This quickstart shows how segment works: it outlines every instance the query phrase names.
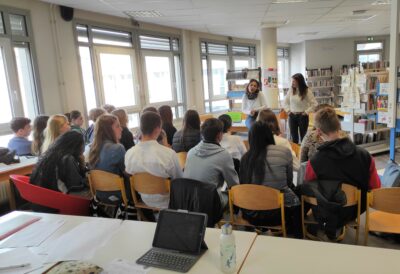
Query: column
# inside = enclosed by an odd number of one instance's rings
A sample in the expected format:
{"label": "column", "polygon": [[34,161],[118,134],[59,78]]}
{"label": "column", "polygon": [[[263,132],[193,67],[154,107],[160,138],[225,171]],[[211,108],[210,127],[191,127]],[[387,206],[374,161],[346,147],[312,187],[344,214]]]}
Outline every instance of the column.
{"label": "column", "polygon": [[268,69],[274,69],[277,75],[277,31],[276,27],[263,27],[261,30],[261,58],[262,80],[262,90],[266,98],[268,107],[274,109],[279,108],[279,92],[276,80],[276,86],[270,82],[271,78],[270,76],[274,74],[273,71],[268,71]]}

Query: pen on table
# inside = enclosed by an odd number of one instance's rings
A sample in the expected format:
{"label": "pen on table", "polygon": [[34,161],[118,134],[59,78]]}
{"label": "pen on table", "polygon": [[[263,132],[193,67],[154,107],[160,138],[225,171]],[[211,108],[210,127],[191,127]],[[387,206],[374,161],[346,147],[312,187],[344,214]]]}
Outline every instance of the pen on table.
{"label": "pen on table", "polygon": [[25,267],[30,265],[30,263],[26,263],[24,264],[10,265],[8,266],[0,267],[0,271],[4,270],[8,270],[16,268],[20,268]]}

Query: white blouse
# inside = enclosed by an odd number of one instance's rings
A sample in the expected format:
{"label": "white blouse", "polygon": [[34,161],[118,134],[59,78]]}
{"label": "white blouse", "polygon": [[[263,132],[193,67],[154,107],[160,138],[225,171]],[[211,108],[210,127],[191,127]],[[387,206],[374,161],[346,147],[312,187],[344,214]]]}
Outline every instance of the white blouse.
{"label": "white blouse", "polygon": [[255,99],[253,100],[248,99],[247,95],[245,93],[244,96],[242,98],[242,112],[248,115],[252,112],[250,111],[258,111],[263,109],[267,107],[267,103],[264,95],[262,91],[260,91]]}
{"label": "white blouse", "polygon": [[313,94],[312,90],[309,87],[305,98],[302,100],[298,93],[294,94],[293,95],[293,91],[291,88],[290,90],[286,96],[284,102],[284,108],[286,112],[304,112],[309,113],[313,111],[313,110],[318,104]]}

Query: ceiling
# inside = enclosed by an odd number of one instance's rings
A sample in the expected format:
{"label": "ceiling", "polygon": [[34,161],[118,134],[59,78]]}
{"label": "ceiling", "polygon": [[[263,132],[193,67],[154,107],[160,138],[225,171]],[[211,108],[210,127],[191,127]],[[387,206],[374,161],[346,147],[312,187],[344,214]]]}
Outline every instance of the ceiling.
{"label": "ceiling", "polygon": [[[277,0],[44,0],[42,1],[100,13],[122,17],[129,17],[123,12],[142,11],[158,11],[162,17],[134,17],[137,21],[151,23],[178,28],[227,36],[252,39],[260,39],[260,30],[262,26],[278,25],[278,43],[295,43],[308,40],[341,37],[368,36],[388,34],[390,30],[390,5],[371,5],[377,0],[311,0],[301,3],[274,4]],[[363,14],[353,15],[354,10],[365,10]],[[367,17],[373,17],[367,20],[361,20]]]}

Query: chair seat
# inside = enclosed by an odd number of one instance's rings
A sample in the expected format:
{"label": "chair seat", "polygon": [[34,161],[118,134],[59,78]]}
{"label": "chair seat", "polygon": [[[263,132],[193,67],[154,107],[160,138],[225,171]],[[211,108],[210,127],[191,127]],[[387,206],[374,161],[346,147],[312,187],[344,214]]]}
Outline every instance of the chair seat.
{"label": "chair seat", "polygon": [[275,230],[281,230],[282,228],[282,226],[256,226],[251,224],[246,220],[244,219],[240,216],[236,216],[235,220],[233,224],[233,225],[244,226],[249,226],[263,228],[267,228]]}
{"label": "chair seat", "polygon": [[136,208],[142,208],[151,210],[156,211],[160,211],[160,208],[154,207],[149,206],[147,205],[143,202],[139,201],[140,202],[136,202],[135,205]]}
{"label": "chair seat", "polygon": [[373,211],[375,212],[370,212],[369,217],[369,230],[374,231],[380,232],[395,233],[399,233],[400,235],[400,215],[398,214],[393,214],[381,211]]}

